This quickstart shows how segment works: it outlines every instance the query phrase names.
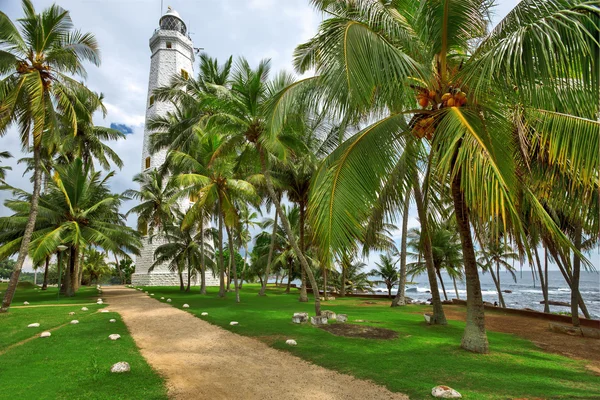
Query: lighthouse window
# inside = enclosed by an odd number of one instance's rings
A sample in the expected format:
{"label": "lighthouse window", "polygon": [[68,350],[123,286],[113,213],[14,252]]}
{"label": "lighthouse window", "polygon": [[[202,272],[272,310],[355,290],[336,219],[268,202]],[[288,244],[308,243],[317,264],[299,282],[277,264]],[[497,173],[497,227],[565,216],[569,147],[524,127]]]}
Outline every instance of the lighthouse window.
{"label": "lighthouse window", "polygon": [[167,49],[171,49],[172,47],[172,43],[170,42],[166,42],[166,47]]}
{"label": "lighthouse window", "polygon": [[183,69],[181,71],[181,77],[188,80],[189,76],[188,72]]}
{"label": "lighthouse window", "polygon": [[149,158],[148,156],[145,160],[145,167],[146,169],[150,168],[151,162],[150,156]]}
{"label": "lighthouse window", "polygon": [[149,101],[149,107],[150,107],[154,104],[155,100],[155,99],[154,95],[151,95]]}

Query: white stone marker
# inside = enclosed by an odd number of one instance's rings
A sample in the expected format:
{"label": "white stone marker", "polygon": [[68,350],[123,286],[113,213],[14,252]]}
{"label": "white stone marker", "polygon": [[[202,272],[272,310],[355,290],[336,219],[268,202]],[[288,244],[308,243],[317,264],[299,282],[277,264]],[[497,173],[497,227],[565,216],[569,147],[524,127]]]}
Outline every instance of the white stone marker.
{"label": "white stone marker", "polygon": [[116,321],[116,319],[110,319],[109,322],[111,323],[115,323]]}
{"label": "white stone marker", "polygon": [[187,304],[185,304],[181,307],[186,308],[188,308],[191,307]]}
{"label": "white stone marker", "polygon": [[163,300],[166,298],[162,297],[159,299]]}
{"label": "white stone marker", "polygon": [[234,326],[240,324],[236,321],[233,321],[229,323],[231,324],[229,325]]}
{"label": "white stone marker", "polygon": [[30,303],[26,301],[25,300],[23,304],[25,305],[29,305]]}
{"label": "white stone marker", "polygon": [[28,327],[29,328],[36,328],[40,326],[40,324],[38,323],[31,323],[33,324],[29,324]]}
{"label": "white stone marker", "polygon": [[109,339],[114,340],[112,341],[120,339],[122,337],[118,334],[111,334],[110,336],[109,334]]}
{"label": "white stone marker", "polygon": [[169,299],[165,300],[170,303],[171,301],[170,297]]}
{"label": "white stone marker", "polygon": [[79,324],[79,321],[77,320],[73,320],[69,323],[72,324]]}
{"label": "white stone marker", "polygon": [[130,370],[130,365],[126,362],[118,362],[111,367],[111,372],[114,373],[122,373],[129,372]]}
{"label": "white stone marker", "polygon": [[86,307],[82,307],[82,309],[80,310],[84,311],[88,311],[88,308]]}
{"label": "white stone marker", "polygon": [[71,316],[76,314],[74,313],[76,312],[69,312],[69,316],[70,314]]}
{"label": "white stone marker", "polygon": [[201,316],[206,316],[209,314],[207,312],[203,312],[202,311]]}
{"label": "white stone marker", "polygon": [[297,342],[296,341],[292,339],[288,339],[286,342],[286,344],[292,346],[296,346],[297,344]]}
{"label": "white stone marker", "polygon": [[104,309],[99,312],[103,313],[109,313],[110,311],[106,309]]}
{"label": "white stone marker", "polygon": [[462,398],[461,394],[455,390],[447,386],[444,385],[440,385],[433,388],[431,393],[433,397],[440,398]]}
{"label": "white stone marker", "polygon": [[51,335],[51,333],[46,331],[47,332],[43,332],[40,334],[40,338],[44,338],[52,336]]}

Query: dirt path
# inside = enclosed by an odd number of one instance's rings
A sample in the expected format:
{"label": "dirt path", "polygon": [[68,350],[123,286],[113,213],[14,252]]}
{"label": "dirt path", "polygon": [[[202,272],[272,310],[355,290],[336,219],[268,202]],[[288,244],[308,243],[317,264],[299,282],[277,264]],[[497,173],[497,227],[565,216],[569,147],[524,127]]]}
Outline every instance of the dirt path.
{"label": "dirt path", "polygon": [[287,353],[270,348],[265,344],[254,339],[237,335],[201,320],[188,313],[157,301],[137,291],[120,287],[105,287],[103,296],[110,305],[109,309],[120,313],[142,354],[153,368],[166,378],[169,397],[175,399],[320,399],[409,399],[405,395],[390,392],[385,388],[370,382],[332,371],[309,363]]}

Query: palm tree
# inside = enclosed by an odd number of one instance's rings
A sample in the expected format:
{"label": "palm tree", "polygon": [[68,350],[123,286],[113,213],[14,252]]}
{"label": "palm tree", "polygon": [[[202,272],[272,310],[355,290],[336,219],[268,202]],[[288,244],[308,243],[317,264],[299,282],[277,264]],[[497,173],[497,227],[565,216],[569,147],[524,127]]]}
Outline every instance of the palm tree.
{"label": "palm tree", "polygon": [[92,248],[83,250],[84,259],[83,257],[83,274],[89,275],[89,282],[90,284],[94,282],[94,280],[97,284],[102,276],[107,275],[111,273],[111,269],[109,265],[106,260],[106,254],[98,251]]}
{"label": "palm tree", "polygon": [[333,282],[341,297],[344,297],[346,293],[353,293],[356,291],[363,292],[371,289],[373,284],[369,279],[369,274],[362,272],[366,265],[364,262],[352,260],[348,257],[343,257],[340,263],[340,267],[342,272],[339,276],[339,282],[335,281]]}
{"label": "palm tree", "polygon": [[[180,290],[189,292],[191,287],[191,276],[197,272],[198,265],[202,265],[202,253],[200,247],[203,239],[200,237],[200,233],[194,233],[194,230],[189,228],[185,229],[181,228],[181,223],[183,216],[182,212],[177,212],[175,219],[172,224],[164,226],[160,234],[166,242],[157,247],[154,254],[155,261],[148,270],[151,271],[158,265],[168,265],[169,270],[178,274],[180,279]],[[183,273],[187,269],[187,287],[184,282]]]}
{"label": "palm tree", "polygon": [[[506,270],[512,274],[513,278],[516,283],[516,277],[514,269],[511,263],[507,262],[509,260],[518,260],[518,254],[513,251],[508,244],[502,241],[496,241],[492,239],[486,243],[484,242],[484,247],[479,251],[480,257],[478,261],[482,266],[483,270],[490,272],[498,293],[499,302],[502,307],[507,308],[502,294],[500,278],[500,266],[504,266]],[[497,270],[494,272],[494,268]]]}
{"label": "palm tree", "polygon": [[584,185],[593,186],[593,166],[597,157],[598,107],[599,83],[598,62],[599,46],[597,41],[600,6],[579,0],[559,1],[522,1],[493,29],[489,31],[492,1],[455,0],[419,2],[356,0],[336,1],[314,0],[315,7],[329,14],[316,36],[296,49],[295,64],[301,74],[313,68],[319,75],[311,80],[322,86],[326,104],[359,116],[372,112],[382,117],[346,142],[329,157],[327,170],[315,184],[321,190],[314,194],[317,235],[339,252],[355,238],[361,236],[362,221],[372,208],[403,152],[412,141],[428,141],[423,172],[425,182],[423,194],[427,199],[431,175],[450,188],[444,192],[451,196],[462,246],[467,290],[467,321],[461,345],[464,349],[481,353],[488,352],[483,303],[471,230],[473,216],[486,223],[496,220],[491,232],[510,231],[521,243],[526,241],[517,204],[524,204],[550,237],[564,248],[572,245],[556,226],[531,189],[527,168],[529,145],[542,151],[543,158],[560,169],[584,172]]}
{"label": "palm tree", "polygon": [[402,218],[401,243],[400,248],[400,277],[399,286],[397,294],[392,302],[391,307],[394,307],[402,305],[406,305],[405,294],[407,271],[406,263],[407,253],[407,241],[409,210],[410,203],[408,195],[405,200],[405,204],[403,209]]}
{"label": "palm tree", "polygon": [[[6,171],[8,171],[12,169],[11,167],[7,166],[4,166],[0,167],[0,183],[3,183],[6,178]],[[13,157],[10,153],[6,151],[2,151],[1,153],[0,151],[0,159],[7,159]]]}
{"label": "palm tree", "polygon": [[275,161],[285,159],[289,154],[291,145],[298,143],[292,129],[285,132],[280,129],[287,124],[287,119],[274,118],[275,112],[285,101],[287,91],[294,85],[294,78],[282,72],[273,79],[269,80],[270,65],[268,60],[262,60],[254,70],[243,57],[236,64],[232,74],[230,87],[226,87],[214,97],[216,113],[207,118],[207,128],[226,133],[227,141],[226,148],[244,147],[258,157],[264,181],[270,200],[274,205],[282,226],[290,240],[297,258],[308,277],[315,295],[315,313],[320,316],[320,303],[317,283],[307,260],[293,235],[290,225],[285,216],[271,176],[272,165]]}
{"label": "palm tree", "polygon": [[160,171],[156,169],[138,174],[132,180],[140,185],[140,190],[129,189],[123,195],[142,201],[139,205],[133,207],[127,214],[134,213],[138,215],[137,226],[138,231],[143,235],[154,235],[155,230],[161,231],[164,226],[170,224],[173,220],[173,210],[176,205],[176,195],[179,188]]}
{"label": "palm tree", "polygon": [[393,286],[399,284],[399,274],[396,268],[396,263],[392,261],[392,257],[388,254],[380,254],[380,262],[376,264],[377,268],[372,270],[369,274],[371,276],[377,276],[381,277],[381,281],[385,284],[388,291],[388,297],[391,298],[391,290]]}
{"label": "palm tree", "polygon": [[[125,225],[125,217],[118,212],[125,196],[110,193],[107,181],[113,176],[112,172],[102,179],[100,172],[91,172],[91,166],[84,166],[81,159],[77,159],[69,165],[57,166],[53,181],[47,193],[40,197],[39,213],[28,252],[34,262],[41,262],[56,253],[59,245],[68,245],[69,268],[66,274],[65,289],[67,295],[72,297],[77,289],[81,254],[82,250],[92,246],[127,258],[129,254],[138,254],[141,243],[138,233]],[[24,240],[23,233],[26,228],[26,217],[29,212],[32,195],[18,190],[14,191],[20,198],[4,203],[8,208],[14,211],[14,215],[0,218],[0,226],[3,232],[0,236],[0,259],[4,258],[16,253]]]}
{"label": "palm tree", "polygon": [[[220,153],[224,140],[223,136],[215,133],[204,134],[197,132],[198,137],[189,147],[187,151],[179,150],[171,150],[167,157],[167,164],[174,170],[173,180],[178,187],[184,187],[178,196],[190,196],[196,200],[188,210],[182,221],[182,228],[190,228],[202,213],[216,208],[217,212],[219,241],[220,248],[219,255],[220,287],[219,296],[225,297],[225,272],[223,256],[223,224],[229,229],[237,227],[239,223],[239,215],[234,205],[237,200],[257,204],[258,198],[254,186],[243,179],[234,179],[235,154],[229,153]],[[239,302],[239,289],[236,284],[236,298]],[[229,235],[231,244],[233,235]]]}
{"label": "palm tree", "polygon": [[103,141],[113,141],[121,139],[125,139],[125,134],[117,130],[100,126],[95,126],[88,116],[100,111],[106,117],[106,108],[102,102],[103,98],[103,94],[96,94],[90,98],[88,90],[74,90],[75,99],[80,106],[82,110],[77,110],[78,114],[77,119],[77,135],[65,135],[61,140],[59,162],[63,159],[67,162],[70,162],[76,158],[81,158],[86,166],[96,160],[105,171],[111,170],[110,162],[113,162],[120,170],[123,166],[123,162],[114,150],[107,144]]}
{"label": "palm tree", "polygon": [[19,19],[20,29],[16,27],[6,14],[0,11],[0,41],[1,45],[0,70],[0,135],[4,134],[9,126],[14,123],[18,126],[23,148],[32,148],[34,161],[34,181],[30,212],[14,271],[4,296],[0,312],[7,312],[15,292],[20,273],[27,254],[38,211],[42,170],[40,166],[43,140],[44,135],[56,133],[60,127],[55,116],[58,110],[69,122],[69,130],[74,135],[77,131],[77,117],[74,90],[88,91],[84,85],[66,74],[73,74],[85,77],[85,70],[81,62],[89,61],[99,66],[100,61],[97,43],[93,35],[74,30],[69,13],[55,4],[38,14],[30,0],[23,0],[24,17]]}
{"label": "palm tree", "polygon": [[256,221],[258,214],[254,211],[250,209],[247,205],[241,204],[239,208],[240,224],[241,228],[239,232],[239,236],[240,242],[244,248],[244,262],[243,267],[241,273],[241,277],[239,286],[241,290],[243,284],[247,265],[248,253],[248,245],[251,239],[250,229],[258,225]]}

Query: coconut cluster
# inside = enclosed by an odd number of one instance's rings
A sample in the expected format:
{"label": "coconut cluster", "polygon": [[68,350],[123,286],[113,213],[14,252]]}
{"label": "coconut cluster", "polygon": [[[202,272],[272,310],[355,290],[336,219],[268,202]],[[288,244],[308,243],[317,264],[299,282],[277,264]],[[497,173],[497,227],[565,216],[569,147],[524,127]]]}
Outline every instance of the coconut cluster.
{"label": "coconut cluster", "polygon": [[[437,91],[424,89],[420,88],[417,95],[418,104],[424,109],[431,107],[434,110],[438,110],[445,107],[457,107],[464,106],[467,102],[467,96],[460,88],[454,87],[450,87],[447,92],[443,93],[440,98]],[[413,126],[413,133],[417,138],[421,139],[425,137],[429,140],[432,140],[435,129],[435,118],[426,114],[421,114],[416,116]]]}

